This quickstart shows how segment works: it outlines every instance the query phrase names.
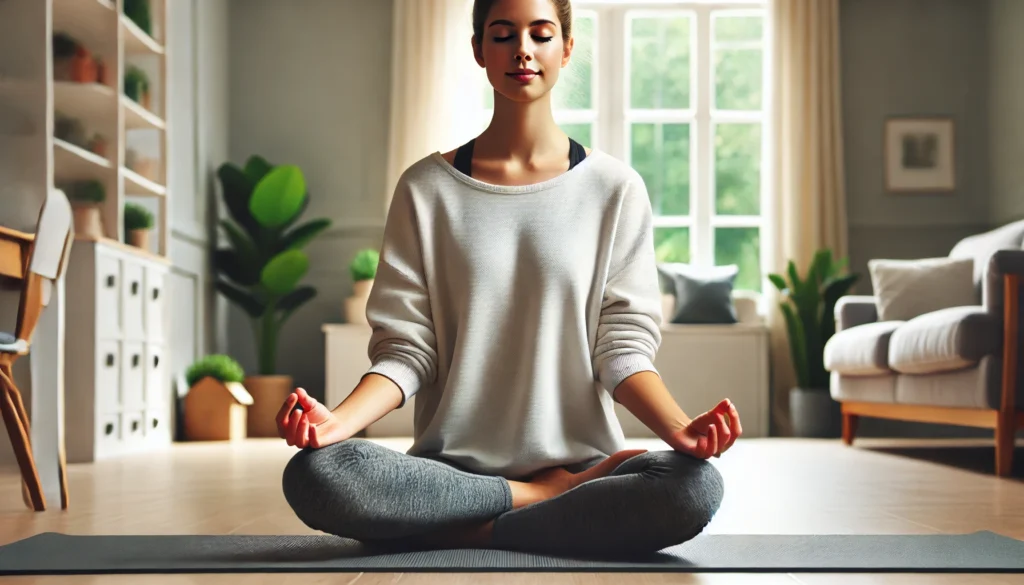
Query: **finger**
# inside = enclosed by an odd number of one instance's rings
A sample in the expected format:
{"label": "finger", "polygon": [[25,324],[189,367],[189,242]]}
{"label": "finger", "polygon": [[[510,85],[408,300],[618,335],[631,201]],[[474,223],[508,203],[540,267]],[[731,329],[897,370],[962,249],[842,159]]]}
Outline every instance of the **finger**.
{"label": "finger", "polygon": [[298,398],[299,402],[303,409],[307,412],[311,412],[317,405],[319,403],[302,388],[298,388]]}
{"label": "finger", "polygon": [[296,408],[291,417],[289,425],[289,436],[293,442],[290,444],[296,444],[298,439],[298,433],[299,425],[303,417],[304,413],[300,408]]}
{"label": "finger", "polygon": [[289,414],[296,403],[298,399],[298,395],[294,393],[290,393],[282,405],[276,417],[279,433],[283,439],[284,437],[284,433],[288,425]]}
{"label": "finger", "polygon": [[717,412],[716,417],[717,420],[715,425],[718,436],[718,447],[721,449],[731,442],[732,434],[725,420],[725,416]]}
{"label": "finger", "polygon": [[314,449],[318,449],[321,447],[319,437],[316,426],[311,425],[308,432],[309,440],[308,445]]}
{"label": "finger", "polygon": [[742,433],[742,428],[738,411],[735,406],[730,403],[730,414],[731,422],[733,429],[734,433],[738,438]]}
{"label": "finger", "polygon": [[709,429],[708,436],[708,452],[707,457],[709,457],[713,454],[717,453],[718,443],[717,433],[716,426],[712,425]]}
{"label": "finger", "polygon": [[311,427],[309,424],[308,417],[304,414],[300,417],[301,423],[300,421],[297,437],[297,446],[300,448],[306,448],[309,442],[308,439]]}

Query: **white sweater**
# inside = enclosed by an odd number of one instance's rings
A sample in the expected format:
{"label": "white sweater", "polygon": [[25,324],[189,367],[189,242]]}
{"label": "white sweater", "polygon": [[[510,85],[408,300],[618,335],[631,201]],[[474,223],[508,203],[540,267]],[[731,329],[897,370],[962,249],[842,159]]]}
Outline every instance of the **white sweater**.
{"label": "white sweater", "polygon": [[403,390],[402,408],[415,395],[414,442],[408,454],[441,457],[476,472],[517,479],[543,468],[577,463],[605,456],[625,447],[611,393],[620,382],[637,371],[656,371],[652,362],[661,342],[661,297],[652,232],[652,210],[643,180],[633,168],[596,148],[578,166],[554,178],[527,186],[497,186],[459,173],[438,151],[414,163],[400,178],[388,213],[378,270],[365,313],[373,330],[368,350],[372,372],[388,377]]}

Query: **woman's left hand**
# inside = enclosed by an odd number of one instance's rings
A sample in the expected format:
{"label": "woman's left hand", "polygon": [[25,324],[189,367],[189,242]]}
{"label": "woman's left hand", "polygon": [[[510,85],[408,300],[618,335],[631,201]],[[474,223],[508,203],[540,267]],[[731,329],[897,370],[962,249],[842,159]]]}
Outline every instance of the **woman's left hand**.
{"label": "woman's left hand", "polygon": [[667,442],[674,450],[689,454],[700,459],[706,459],[712,456],[718,457],[732,446],[736,439],[742,435],[742,429],[738,412],[733,404],[728,399],[724,399],[714,408],[696,417],[685,427],[674,433]]}

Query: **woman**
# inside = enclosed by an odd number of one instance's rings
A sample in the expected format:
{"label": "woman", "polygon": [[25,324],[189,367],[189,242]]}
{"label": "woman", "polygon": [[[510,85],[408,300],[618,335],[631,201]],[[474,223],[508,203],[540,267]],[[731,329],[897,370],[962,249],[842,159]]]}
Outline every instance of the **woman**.
{"label": "woman", "polygon": [[[300,389],[287,398],[277,419],[282,438],[302,449],[286,466],[283,481],[285,497],[301,520],[314,529],[367,542],[434,547],[481,547],[553,553],[613,554],[653,552],[694,537],[708,524],[724,497],[722,477],[707,459],[728,449],[742,433],[739,414],[727,399],[692,421],[673,400],[652,363],[660,343],[661,297],[654,255],[651,207],[643,181],[633,169],[601,151],[584,148],[560,131],[552,116],[550,92],[572,53],[570,0],[476,0],[473,13],[473,52],[494,88],[494,115],[488,128],[458,150],[426,156],[402,174],[389,211],[376,281],[365,311],[373,330],[368,350],[372,365],[349,397],[332,411]],[[414,444],[406,454],[352,436],[416,394]],[[626,450],[613,401],[623,404],[672,448],[660,451]]]}

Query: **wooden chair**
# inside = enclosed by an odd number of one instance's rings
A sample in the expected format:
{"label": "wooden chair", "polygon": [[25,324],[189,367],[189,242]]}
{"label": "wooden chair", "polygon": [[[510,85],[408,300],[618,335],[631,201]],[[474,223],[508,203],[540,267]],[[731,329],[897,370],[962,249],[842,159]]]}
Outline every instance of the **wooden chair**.
{"label": "wooden chair", "polygon": [[[28,504],[37,511],[46,510],[46,504],[30,443],[30,422],[20,393],[14,381],[12,367],[16,359],[29,354],[33,334],[43,309],[49,304],[53,284],[63,276],[70,254],[70,249],[73,238],[72,213],[68,199],[61,190],[52,190],[41,209],[34,238],[23,279],[15,334],[0,333],[0,408],[23,479],[23,496]],[[68,506],[65,451],[62,444],[59,450],[59,474],[62,510]]]}

